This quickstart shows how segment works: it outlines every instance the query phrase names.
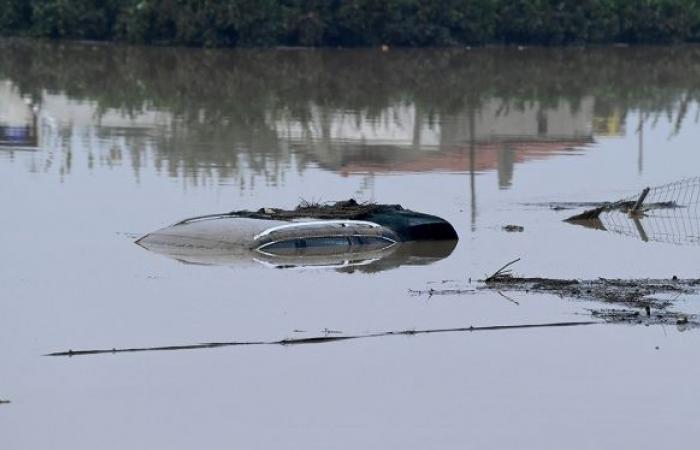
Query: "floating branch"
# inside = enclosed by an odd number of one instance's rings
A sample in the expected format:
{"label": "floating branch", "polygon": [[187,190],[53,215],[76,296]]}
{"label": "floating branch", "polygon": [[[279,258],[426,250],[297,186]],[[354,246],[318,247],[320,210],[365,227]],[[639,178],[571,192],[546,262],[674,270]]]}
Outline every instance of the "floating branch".
{"label": "floating branch", "polygon": [[521,257],[511,261],[506,264],[500,268],[490,276],[485,279],[484,282],[489,283],[500,279],[512,277],[512,271],[507,268],[520,261]]}
{"label": "floating branch", "polygon": [[474,326],[451,328],[393,331],[364,334],[337,336],[323,336],[266,341],[241,341],[221,342],[153,347],[116,348],[108,349],[72,350],[50,353],[43,356],[79,356],[103,354],[109,354],[143,352],[208,349],[232,346],[275,345],[297,345],[327,343],[340,341],[395,336],[409,336],[425,334],[489,331],[496,331],[543,328],[580,326],[598,323],[594,321],[580,321],[576,322],[562,322],[531,324],[508,325]]}

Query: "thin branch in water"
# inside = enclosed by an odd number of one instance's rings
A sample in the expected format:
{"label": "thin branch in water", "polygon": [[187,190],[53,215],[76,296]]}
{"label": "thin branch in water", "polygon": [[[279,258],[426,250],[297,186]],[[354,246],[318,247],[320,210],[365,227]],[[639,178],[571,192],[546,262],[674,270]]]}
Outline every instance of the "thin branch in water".
{"label": "thin branch in water", "polygon": [[426,290],[419,290],[409,289],[408,291],[410,295],[415,296],[427,296],[429,299],[433,296],[468,294],[473,294],[478,292],[476,288],[462,289],[436,289],[430,288]]}
{"label": "thin branch in water", "polygon": [[485,279],[484,282],[488,282],[493,281],[501,277],[510,276],[512,270],[507,270],[510,266],[520,261],[521,257],[511,261],[506,264],[500,268],[490,276]]}
{"label": "thin branch in water", "polygon": [[231,346],[276,345],[283,345],[281,346],[326,343],[341,341],[396,336],[412,336],[422,334],[489,331],[496,331],[541,328],[564,327],[591,325],[601,323],[596,321],[581,321],[579,322],[561,322],[530,324],[508,325],[473,326],[451,328],[393,331],[353,335],[335,336],[323,336],[300,338],[292,338],[270,341],[248,341],[214,342],[197,344],[154,347],[117,348],[107,349],[72,350],[50,353],[43,356],[67,356],[69,357],[90,355],[161,351],[188,350],[195,350],[217,348]]}
{"label": "thin branch in water", "polygon": [[502,293],[501,291],[496,291],[498,295],[499,295],[509,301],[517,305],[520,305],[519,302]]}

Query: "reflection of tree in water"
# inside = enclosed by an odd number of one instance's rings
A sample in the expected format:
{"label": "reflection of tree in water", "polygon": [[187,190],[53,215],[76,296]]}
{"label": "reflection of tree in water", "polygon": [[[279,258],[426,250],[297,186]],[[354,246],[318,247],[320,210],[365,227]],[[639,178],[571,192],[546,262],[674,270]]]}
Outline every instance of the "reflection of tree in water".
{"label": "reflection of tree in water", "polygon": [[[170,175],[207,178],[212,172],[223,178],[236,178],[242,163],[274,184],[291,166],[301,170],[320,156],[309,148],[309,142],[331,153],[353,148],[370,159],[383,157],[370,141],[338,142],[337,124],[347,120],[358,128],[385,127],[389,121],[405,126],[405,117],[395,113],[408,108],[413,116],[406,144],[387,143],[402,157],[410,153],[411,143],[419,142],[414,157],[422,157],[419,135],[440,128],[445,136],[449,131],[445,124],[452,118],[456,142],[438,142],[439,151],[451,147],[469,148],[462,142],[471,112],[482,113],[495,101],[501,104],[496,113],[506,118],[515,111],[535,111],[536,132],[545,139],[553,126],[544,113],[567,104],[574,114],[592,97],[592,118],[618,117],[622,123],[629,110],[641,110],[649,122],[665,115],[673,115],[680,129],[690,102],[697,101],[700,83],[700,47],[576,49],[492,49],[400,50],[383,53],[373,50],[205,50],[36,43],[10,41],[0,44],[0,77],[9,79],[24,93],[40,101],[48,93],[60,93],[73,100],[93,102],[99,116],[117,110],[125,117],[137,118],[148,111],[161,111],[172,117],[167,126],[140,132],[97,128],[96,151],[104,155],[104,141],[128,151],[136,170],[141,166],[146,150],[154,165]],[[285,128],[292,124],[308,131],[319,123],[319,134],[305,134],[313,139],[288,140]],[[512,162],[498,160],[505,173],[512,172]],[[509,160],[518,149],[501,151]],[[508,185],[510,174],[501,183]]]}

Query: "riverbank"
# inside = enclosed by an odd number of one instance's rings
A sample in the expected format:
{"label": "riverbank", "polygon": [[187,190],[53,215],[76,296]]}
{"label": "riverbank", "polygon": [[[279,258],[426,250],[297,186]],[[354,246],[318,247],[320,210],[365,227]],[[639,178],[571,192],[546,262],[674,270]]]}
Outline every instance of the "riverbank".
{"label": "riverbank", "polygon": [[602,0],[547,2],[532,0],[452,0],[446,1],[392,0],[380,2],[369,0],[326,2],[302,2],[287,0],[268,0],[262,3],[243,0],[178,1],[170,0],[140,0],[110,1],[79,0],[68,2],[60,0],[0,0],[0,36],[25,36],[61,39],[82,39],[150,44],[214,47],[259,46],[450,46],[496,44],[553,45],[624,43],[661,43],[696,42],[700,40],[700,0],[650,0],[638,3],[621,0]]}

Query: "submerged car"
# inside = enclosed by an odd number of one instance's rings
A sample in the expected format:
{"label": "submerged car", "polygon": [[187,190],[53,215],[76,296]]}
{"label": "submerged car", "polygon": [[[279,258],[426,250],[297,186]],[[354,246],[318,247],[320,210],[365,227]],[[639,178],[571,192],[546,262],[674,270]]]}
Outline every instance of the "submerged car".
{"label": "submerged car", "polygon": [[[405,263],[414,264],[427,263],[448,256],[456,245],[457,233],[447,221],[438,217],[405,209],[397,205],[361,205],[351,200],[328,205],[301,206],[293,210],[286,210],[266,208],[255,211],[236,211],[190,218],[143,236],[135,243],[149,250],[189,263],[201,264],[238,265],[251,261],[274,267],[325,267],[340,268],[366,266],[367,271],[382,265],[377,262],[401,254]],[[394,259],[396,265],[401,265],[402,261]]]}

